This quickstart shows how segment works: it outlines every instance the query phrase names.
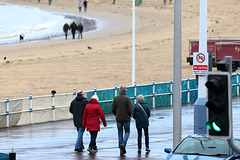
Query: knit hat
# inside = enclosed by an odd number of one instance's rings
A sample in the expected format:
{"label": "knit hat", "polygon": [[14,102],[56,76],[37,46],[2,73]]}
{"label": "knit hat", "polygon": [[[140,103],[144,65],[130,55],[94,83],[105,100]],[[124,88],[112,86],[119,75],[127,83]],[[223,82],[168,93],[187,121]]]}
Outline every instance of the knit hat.
{"label": "knit hat", "polygon": [[98,102],[99,100],[99,99],[97,95],[94,95],[90,98],[93,98],[97,100]]}

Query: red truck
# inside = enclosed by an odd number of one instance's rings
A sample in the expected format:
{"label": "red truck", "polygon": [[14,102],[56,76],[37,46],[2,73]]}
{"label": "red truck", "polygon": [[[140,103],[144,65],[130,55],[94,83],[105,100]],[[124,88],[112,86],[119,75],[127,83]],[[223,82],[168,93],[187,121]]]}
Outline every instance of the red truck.
{"label": "red truck", "polygon": [[[239,67],[240,61],[240,36],[219,36],[215,37],[209,37],[207,41],[207,51],[212,53],[212,61],[213,67],[216,67],[216,62],[223,60],[224,60],[225,56],[232,56],[233,66],[234,69],[238,69],[236,68]],[[192,65],[193,63],[193,54],[194,52],[198,52],[199,48],[199,39],[193,38],[191,39],[189,39],[189,57],[187,57],[187,62],[191,63],[189,64]]]}

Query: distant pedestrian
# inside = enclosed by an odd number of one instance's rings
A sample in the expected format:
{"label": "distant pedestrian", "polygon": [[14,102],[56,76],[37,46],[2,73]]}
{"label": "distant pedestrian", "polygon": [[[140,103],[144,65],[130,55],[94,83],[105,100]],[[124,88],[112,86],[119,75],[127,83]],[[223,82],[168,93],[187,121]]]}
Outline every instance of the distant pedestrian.
{"label": "distant pedestrian", "polygon": [[80,37],[80,35],[82,40],[82,33],[84,28],[81,22],[80,21],[77,27],[78,35],[78,40]]}
{"label": "distant pedestrian", "polygon": [[38,3],[40,3],[40,0],[38,0]]}
{"label": "distant pedestrian", "polygon": [[169,0],[169,4],[172,4],[172,0]]}
{"label": "distant pedestrian", "polygon": [[167,0],[163,0],[164,2],[165,5],[167,2]]}
{"label": "distant pedestrian", "polygon": [[115,4],[115,0],[113,0],[113,3],[111,4]]}
{"label": "distant pedestrian", "polygon": [[[119,95],[114,98],[112,105],[112,112],[116,117],[118,133],[118,138],[120,153],[122,155],[126,154],[126,147],[127,143],[130,133],[130,122],[133,109],[131,101],[129,97],[127,96],[126,95],[127,90],[126,86],[121,86]],[[123,131],[125,131],[125,133],[123,136]]]}
{"label": "distant pedestrian", "polygon": [[81,12],[82,5],[82,1],[80,1],[78,2],[79,12]]}
{"label": "distant pedestrian", "polygon": [[73,101],[72,101],[70,105],[69,112],[73,114],[73,119],[74,125],[77,129],[78,135],[75,145],[75,147],[74,151],[82,152],[83,148],[84,150],[83,140],[83,136],[85,129],[86,128],[82,126],[82,120],[84,112],[85,107],[88,103],[88,101],[84,96],[84,92],[80,90],[77,93],[77,95]]}
{"label": "distant pedestrian", "polygon": [[97,95],[93,95],[88,104],[87,104],[84,112],[82,126],[85,127],[85,126],[87,127],[87,131],[89,131],[91,136],[91,141],[90,139],[89,147],[87,150],[91,153],[96,153],[98,150],[96,144],[96,140],[98,132],[99,130],[100,132],[100,123],[99,116],[102,121],[105,128],[107,125],[104,114],[98,102],[98,97]]}
{"label": "distant pedestrian", "polygon": [[52,1],[53,0],[49,0],[49,5],[51,5]]}
{"label": "distant pedestrian", "polygon": [[70,26],[70,27],[72,34],[72,38],[75,39],[75,33],[77,29],[77,24],[73,21]]}
{"label": "distant pedestrian", "polygon": [[145,102],[144,101],[144,96],[142,95],[138,95],[137,98],[137,104],[134,105],[133,114],[133,118],[135,119],[137,131],[138,131],[138,153],[141,153],[142,145],[142,128],[144,131],[145,139],[145,143],[146,151],[150,152],[149,145],[149,134],[148,130],[149,122],[148,118],[150,117],[150,110],[147,103]]}
{"label": "distant pedestrian", "polygon": [[65,34],[65,39],[67,39],[68,33],[68,31],[70,28],[67,22],[66,21],[63,27],[63,31]]}
{"label": "distant pedestrian", "polygon": [[87,10],[87,2],[88,4],[87,0],[84,0],[83,4],[84,8],[85,13]]}

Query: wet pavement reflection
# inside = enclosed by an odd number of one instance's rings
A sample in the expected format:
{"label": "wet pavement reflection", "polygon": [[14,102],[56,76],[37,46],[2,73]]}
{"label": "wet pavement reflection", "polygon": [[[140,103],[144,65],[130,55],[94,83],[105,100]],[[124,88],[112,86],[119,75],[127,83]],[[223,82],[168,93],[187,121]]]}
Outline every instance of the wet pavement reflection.
{"label": "wet pavement reflection", "polygon": [[[120,156],[120,152],[118,148],[118,143],[117,130],[115,121],[115,117],[111,114],[107,114],[106,118],[108,126],[104,129],[101,123],[101,130],[98,134],[97,140],[97,144],[99,151],[95,154],[90,154],[86,149],[82,152],[74,152],[74,147],[77,135],[77,133],[72,120],[68,120],[55,122],[52,122],[7,128],[0,129],[0,153],[9,153],[13,148],[17,156],[17,160],[77,160],[81,159],[86,160],[94,159],[99,160],[124,160],[137,159],[142,160],[147,159],[156,160],[154,159],[162,160],[168,155],[164,152],[164,148],[172,148],[172,130],[173,132],[172,124],[173,120],[172,115],[172,106],[158,108],[158,107],[151,111],[149,131],[150,137],[150,146],[151,152],[145,152],[144,137],[143,140],[143,147],[142,152],[138,155],[137,148],[137,131],[135,126],[135,122],[132,118],[131,125],[131,131],[127,146],[126,148],[127,152],[125,156]],[[194,104],[184,104],[182,107],[182,135],[183,139],[186,135],[193,134],[193,109]],[[233,100],[233,107],[234,137],[240,137],[240,123],[237,118],[240,114],[240,101],[238,97],[234,97]],[[85,131],[84,136],[84,142],[85,148],[87,148],[90,140],[90,136],[89,132]]]}

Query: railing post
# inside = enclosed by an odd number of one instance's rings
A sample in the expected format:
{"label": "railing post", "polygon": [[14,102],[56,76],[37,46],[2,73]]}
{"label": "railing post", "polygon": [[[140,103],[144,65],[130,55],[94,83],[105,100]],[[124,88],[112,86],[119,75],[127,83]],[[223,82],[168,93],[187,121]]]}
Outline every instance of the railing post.
{"label": "railing post", "polygon": [[55,97],[56,91],[54,90],[51,91],[52,95],[52,103],[53,117],[53,121],[55,121]]}
{"label": "railing post", "polygon": [[97,86],[94,86],[94,94],[97,95]]}
{"label": "railing post", "polygon": [[137,102],[136,98],[137,96],[137,89],[136,82],[134,82],[134,104],[138,103]]}
{"label": "railing post", "polygon": [[77,95],[76,89],[73,89],[73,94],[75,98]]}
{"label": "railing post", "polygon": [[152,104],[154,109],[155,107],[155,80],[152,80],[153,90],[153,94],[152,92],[153,96],[152,102],[153,100]]}
{"label": "railing post", "polygon": [[7,119],[7,126],[8,128],[10,123],[9,118],[9,96],[6,96],[7,110],[6,109]]}
{"label": "railing post", "polygon": [[170,80],[170,105],[173,105],[173,82],[171,77]]}
{"label": "railing post", "polygon": [[187,75],[187,102],[190,103],[190,88],[189,75]]}
{"label": "railing post", "polygon": [[115,92],[115,98],[117,95],[117,86],[116,82],[114,86]]}
{"label": "railing post", "polygon": [[32,98],[32,93],[29,93],[29,99],[30,109],[29,107],[30,115],[30,124],[33,124],[33,111]]}
{"label": "railing post", "polygon": [[237,79],[237,94],[239,97],[239,74],[237,69],[236,72],[237,76],[236,74],[237,78],[236,76]]}

